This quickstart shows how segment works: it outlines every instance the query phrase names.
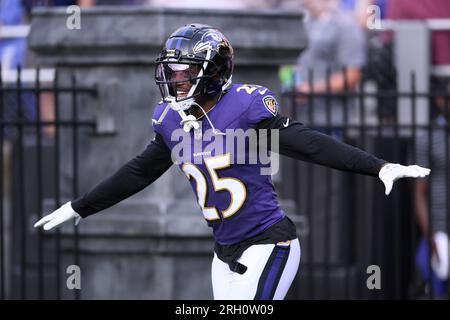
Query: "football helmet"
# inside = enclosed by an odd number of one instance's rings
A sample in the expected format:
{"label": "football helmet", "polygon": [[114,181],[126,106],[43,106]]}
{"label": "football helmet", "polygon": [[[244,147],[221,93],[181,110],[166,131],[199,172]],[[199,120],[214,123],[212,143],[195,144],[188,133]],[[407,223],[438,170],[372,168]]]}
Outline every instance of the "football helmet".
{"label": "football helmet", "polygon": [[213,98],[220,93],[227,90],[231,85],[233,66],[233,49],[227,38],[218,30],[208,25],[196,24],[191,24],[181,27],[171,34],[156,61],[155,80],[160,90],[164,102],[186,102],[176,104],[184,110],[188,109],[200,96]]}

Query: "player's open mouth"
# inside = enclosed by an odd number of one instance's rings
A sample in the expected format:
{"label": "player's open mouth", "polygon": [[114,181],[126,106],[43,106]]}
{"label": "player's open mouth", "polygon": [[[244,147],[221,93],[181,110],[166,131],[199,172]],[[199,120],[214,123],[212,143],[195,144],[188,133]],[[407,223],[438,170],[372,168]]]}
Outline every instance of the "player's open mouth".
{"label": "player's open mouth", "polygon": [[188,93],[188,91],[178,90],[177,91],[177,96],[180,97],[186,97]]}

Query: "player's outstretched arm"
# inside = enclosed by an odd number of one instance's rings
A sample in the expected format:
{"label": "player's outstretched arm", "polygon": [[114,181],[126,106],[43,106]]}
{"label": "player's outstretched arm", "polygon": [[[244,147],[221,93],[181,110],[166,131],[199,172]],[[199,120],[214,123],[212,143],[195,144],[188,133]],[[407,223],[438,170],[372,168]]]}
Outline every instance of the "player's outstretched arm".
{"label": "player's outstretched arm", "polygon": [[162,140],[162,137],[157,134],[155,138],[142,153],[131,160],[123,166],[114,174],[103,181],[83,196],[75,200],[68,202],[50,214],[45,216],[35,223],[34,227],[39,227],[43,226],[44,230],[49,230],[69,220],[74,219],[77,225],[80,219],[96,213],[109,207],[123,200],[140,191],[158,179],[172,164],[170,151]]}
{"label": "player's outstretched arm", "polygon": [[326,166],[332,168],[377,177],[384,183],[386,196],[391,192],[393,184],[397,179],[409,177],[415,178],[428,176],[430,169],[421,167],[416,165],[406,166],[390,163],[358,148],[352,146],[339,141],[327,135],[321,133],[308,127],[303,124],[279,115],[262,122],[258,125],[258,129],[279,129],[279,153],[296,159],[303,160]]}

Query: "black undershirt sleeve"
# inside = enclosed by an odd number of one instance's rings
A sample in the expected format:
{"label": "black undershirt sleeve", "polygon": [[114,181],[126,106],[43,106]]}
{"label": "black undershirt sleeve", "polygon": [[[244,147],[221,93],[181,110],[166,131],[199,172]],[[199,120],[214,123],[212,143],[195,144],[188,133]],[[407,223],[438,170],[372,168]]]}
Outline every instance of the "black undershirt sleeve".
{"label": "black undershirt sleeve", "polygon": [[371,154],[352,146],[339,141],[327,135],[312,129],[301,123],[278,114],[276,117],[264,120],[257,125],[256,129],[268,129],[267,133],[270,137],[270,129],[279,129],[279,153],[293,158],[318,164],[335,169],[373,176],[377,176],[381,168],[387,161],[378,158]]}
{"label": "black undershirt sleeve", "polygon": [[140,191],[155,181],[173,164],[170,151],[159,134],[156,134],[155,138],[146,148],[143,152],[135,157],[123,166],[114,174],[100,183],[90,191],[83,196],[73,201],[72,204],[73,209],[82,217],[86,217],[112,206],[121,201]]}

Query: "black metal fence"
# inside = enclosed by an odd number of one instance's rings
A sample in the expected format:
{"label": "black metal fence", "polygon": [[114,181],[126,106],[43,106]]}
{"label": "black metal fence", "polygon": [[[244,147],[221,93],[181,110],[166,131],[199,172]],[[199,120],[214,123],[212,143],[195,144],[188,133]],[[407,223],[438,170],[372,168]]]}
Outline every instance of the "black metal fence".
{"label": "black metal fence", "polygon": [[[417,179],[405,179],[397,181],[389,197],[385,197],[383,184],[376,178],[344,173],[310,164],[287,160],[278,186],[283,197],[296,200],[297,212],[305,217],[308,227],[305,233],[301,235],[302,254],[300,276],[290,297],[312,299],[414,299],[449,298],[448,283],[435,282],[430,275],[424,275],[431,266],[431,252],[424,249],[423,234],[420,230],[417,217]],[[410,75],[411,89],[407,92],[398,92],[394,86],[389,89],[382,85],[376,86],[372,80],[364,77],[370,73],[363,69],[363,78],[355,88],[349,88],[345,70],[341,70],[345,81],[343,90],[332,92],[329,80],[324,91],[307,93],[288,91],[283,94],[284,113],[304,123],[337,139],[368,151],[390,162],[405,164],[416,164],[420,159],[422,166],[424,160],[418,149],[426,151],[426,165],[433,170],[427,181],[428,192],[426,205],[429,221],[427,228],[429,236],[437,230],[450,231],[449,188],[449,146],[450,140],[448,119],[450,112],[448,79],[439,80],[442,85],[422,93],[417,90],[415,73]],[[381,289],[368,289],[367,282],[373,271],[371,264],[380,267]],[[436,210],[445,215],[445,225],[435,226]],[[312,70],[306,82],[313,88],[314,80]],[[437,199],[435,190],[445,198]],[[430,114],[425,118],[417,115]],[[329,70],[325,79],[330,79]],[[437,175],[446,177],[437,179]],[[417,267],[422,262],[422,269]]]}
{"label": "black metal fence", "polygon": [[[0,238],[0,299],[45,299],[78,298],[79,290],[64,290],[66,287],[62,260],[67,260],[71,264],[78,265],[78,235],[75,227],[72,235],[67,236],[59,230],[51,233],[33,229],[34,222],[63,204],[65,198],[77,197],[78,158],[78,138],[80,130],[92,130],[95,122],[83,120],[78,118],[79,96],[90,95],[95,97],[96,89],[80,86],[73,75],[70,79],[58,79],[58,71],[55,72],[53,81],[45,83],[41,80],[41,71],[37,68],[34,81],[22,82],[23,71],[18,68],[15,83],[6,83],[0,78]],[[69,152],[73,158],[69,170],[73,172],[71,186],[61,187],[61,152]]]}
{"label": "black metal fence", "polygon": [[[84,130],[90,131],[95,128],[95,121],[79,119],[80,96],[89,95],[95,99],[98,90],[81,86],[74,77],[59,79],[57,71],[51,83],[41,84],[39,69],[33,82],[22,83],[20,68],[15,83],[5,83],[0,79],[0,212],[0,299],[79,299],[79,290],[66,290],[66,271],[63,266],[79,264],[79,240],[77,229],[67,233],[59,229],[49,233],[32,229],[33,223],[65,202],[78,196],[79,133]],[[288,298],[321,299],[403,299],[435,298],[434,282],[417,274],[416,261],[416,250],[421,238],[416,215],[415,180],[401,180],[396,183],[390,196],[386,197],[381,183],[375,178],[343,173],[306,163],[285,159],[277,187],[282,198],[295,200],[297,213],[305,217],[307,228],[300,233],[302,250],[301,269]],[[307,94],[286,92],[282,96],[283,112],[335,138],[359,147],[391,162],[406,164],[417,163],[418,136],[428,136],[427,157],[432,174],[428,181],[428,190],[433,190],[433,184],[445,182],[438,189],[446,195],[442,209],[446,217],[446,231],[450,230],[449,207],[449,125],[445,123],[434,125],[439,116],[449,119],[449,92],[443,89],[420,92],[415,88],[416,76],[411,73],[411,91],[399,92],[394,88],[367,91],[369,80],[363,79],[357,88],[346,87],[340,92],[330,92],[330,83],[324,92],[311,92]],[[380,266],[381,275],[381,290],[367,288],[367,268],[372,265]],[[442,132],[446,138],[441,146],[435,144],[433,139],[435,132]],[[61,158],[61,152],[70,154],[72,158],[68,167]],[[424,109],[434,111],[425,119],[416,117]],[[62,165],[73,179],[61,180]],[[429,192],[427,209],[432,210],[435,198]],[[409,108],[410,119],[402,119],[402,108]],[[432,234],[433,217],[431,213],[427,233]],[[445,179],[435,179],[434,172],[445,175]],[[425,262],[430,267],[430,251]],[[312,73],[308,81],[312,87],[313,82]]]}

